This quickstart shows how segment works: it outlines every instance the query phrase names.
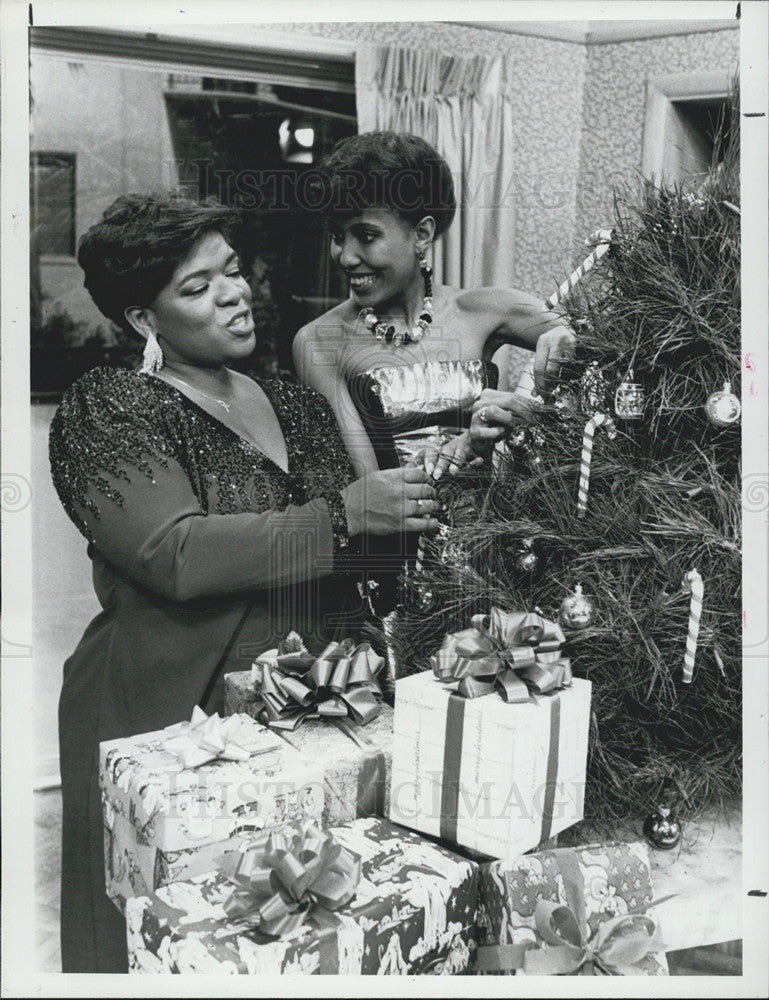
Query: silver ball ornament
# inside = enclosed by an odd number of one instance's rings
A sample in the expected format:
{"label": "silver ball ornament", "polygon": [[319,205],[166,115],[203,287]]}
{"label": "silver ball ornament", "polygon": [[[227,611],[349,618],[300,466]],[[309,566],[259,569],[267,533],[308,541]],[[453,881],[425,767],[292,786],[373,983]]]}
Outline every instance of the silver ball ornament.
{"label": "silver ball ornament", "polygon": [[741,405],[739,400],[731,391],[731,383],[726,380],[722,390],[714,393],[709,397],[705,406],[707,418],[714,427],[723,428],[734,424],[739,418],[741,414]]}
{"label": "silver ball ornament", "polygon": [[670,850],[676,847],[680,842],[682,833],[681,826],[677,818],[671,811],[668,805],[661,805],[652,813],[646,817],[642,828],[644,836],[656,850]]}
{"label": "silver ball ornament", "polygon": [[581,629],[590,625],[595,617],[595,605],[587,596],[583,594],[581,585],[577,583],[574,593],[566,596],[561,603],[560,618],[563,625],[568,628],[575,629]]}
{"label": "silver ball ornament", "polygon": [[528,430],[525,425],[519,425],[511,431],[507,439],[508,445],[513,448],[524,448],[527,444],[529,439]]}
{"label": "silver ball ornament", "polygon": [[537,570],[539,563],[539,557],[534,551],[530,550],[520,553],[517,557],[515,562],[516,568],[519,572],[526,573],[533,573]]}

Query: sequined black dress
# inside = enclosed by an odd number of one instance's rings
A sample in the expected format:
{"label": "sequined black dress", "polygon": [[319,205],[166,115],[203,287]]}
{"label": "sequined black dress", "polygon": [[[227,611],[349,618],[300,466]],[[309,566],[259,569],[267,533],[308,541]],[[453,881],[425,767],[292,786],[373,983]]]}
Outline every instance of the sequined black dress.
{"label": "sequined black dress", "polygon": [[189,717],[196,703],[209,712],[222,709],[223,673],[248,668],[253,658],[296,628],[315,652],[331,637],[350,630],[342,612],[352,604],[352,581],[338,571],[348,549],[347,526],[340,490],[352,480],[352,470],[328,403],[314,391],[276,380],[260,383],[278,416],[288,451],[288,473],[166,382],[128,370],[96,369],[79,380],[66,394],[51,426],[50,453],[54,484],[67,513],[88,540],[95,588],[103,610],[90,624],[76,650],[66,662],[59,708],[60,756],[63,794],[62,955],[64,971],[126,972],[125,924],[105,893],[97,751],[100,741],[156,730]]}
{"label": "sequined black dress", "polygon": [[[380,367],[351,377],[346,384],[374,449],[380,469],[394,468],[406,463],[428,444],[437,444],[469,426],[472,405],[484,388],[497,388],[498,371],[494,363],[479,359],[454,361],[429,361],[400,366]],[[417,549],[419,535],[411,534],[369,539],[368,554],[369,578],[376,586],[375,608],[382,617],[394,608],[399,599],[398,579],[406,565],[412,565]]]}

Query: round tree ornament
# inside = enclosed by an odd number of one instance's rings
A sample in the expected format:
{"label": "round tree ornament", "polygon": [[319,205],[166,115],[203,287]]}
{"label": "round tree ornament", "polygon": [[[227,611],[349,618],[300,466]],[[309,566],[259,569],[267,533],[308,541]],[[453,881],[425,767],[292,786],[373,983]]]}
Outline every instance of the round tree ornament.
{"label": "round tree ornament", "polygon": [[681,827],[679,822],[668,805],[659,805],[645,820],[643,824],[643,835],[656,850],[671,850],[677,846],[681,838]]}
{"label": "round tree ornament", "polygon": [[577,583],[574,593],[566,596],[562,602],[560,612],[561,623],[566,627],[573,629],[582,629],[591,624],[595,615],[595,605],[587,596],[583,594],[581,584]]}
{"label": "round tree ornament", "polygon": [[730,381],[725,381],[722,390],[713,393],[708,399],[705,408],[708,419],[713,426],[720,428],[725,428],[735,423],[741,415],[741,405],[739,399],[731,392],[731,385]]}

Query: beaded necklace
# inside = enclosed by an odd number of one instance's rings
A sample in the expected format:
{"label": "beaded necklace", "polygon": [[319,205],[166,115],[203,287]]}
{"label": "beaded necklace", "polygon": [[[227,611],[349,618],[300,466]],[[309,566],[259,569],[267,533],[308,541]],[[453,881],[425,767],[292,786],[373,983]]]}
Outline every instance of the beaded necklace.
{"label": "beaded necklace", "polygon": [[395,346],[400,346],[421,340],[432,321],[433,317],[432,284],[432,267],[420,256],[420,270],[423,279],[425,292],[421,312],[413,327],[409,330],[397,331],[394,325],[380,320],[376,315],[371,307],[365,307],[360,311],[359,315],[363,320],[365,327],[373,334],[376,339]]}

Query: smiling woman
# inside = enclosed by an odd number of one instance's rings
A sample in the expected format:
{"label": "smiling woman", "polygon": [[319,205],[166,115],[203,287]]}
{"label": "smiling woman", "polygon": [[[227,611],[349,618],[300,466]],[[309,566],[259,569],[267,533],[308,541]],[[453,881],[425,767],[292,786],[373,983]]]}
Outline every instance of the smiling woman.
{"label": "smiling woman", "polygon": [[248,667],[255,654],[273,646],[295,629],[316,654],[331,638],[354,634],[355,622],[345,615],[355,604],[349,557],[353,535],[417,531],[433,522],[434,492],[421,469],[389,470],[355,481],[328,402],[316,392],[282,380],[254,380],[228,367],[255,348],[249,288],[240,272],[236,250],[238,219],[230,210],[174,198],[129,196],[118,199],[81,241],[79,257],[88,290],[106,316],[139,332],[148,341],[142,371],[97,368],[78,380],[66,394],[51,426],[50,451],[53,481],[66,512],[90,544],[94,585],[102,608],[65,664],[58,715],[63,809],[62,892],[62,959],[64,972],[122,972],[127,968],[124,922],[106,896],[98,753],[99,742],[159,729],[189,717],[196,704],[208,712],[222,709],[223,673]]}

